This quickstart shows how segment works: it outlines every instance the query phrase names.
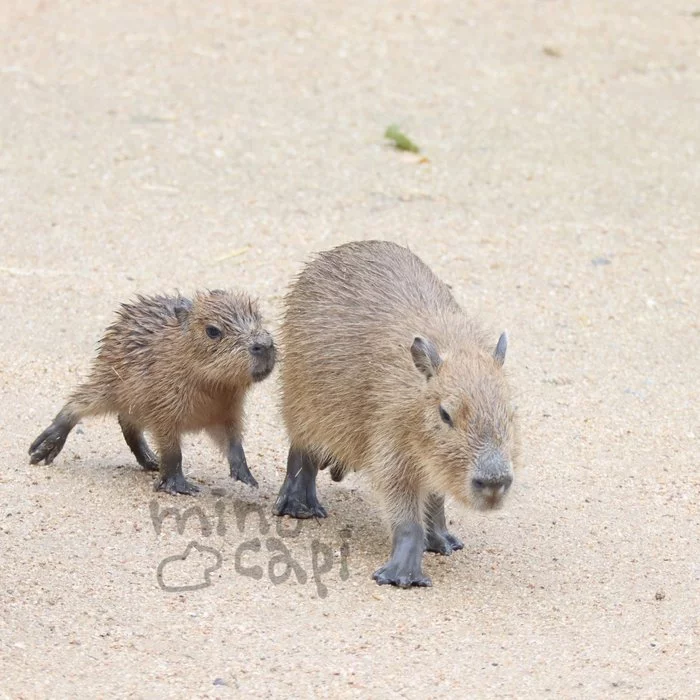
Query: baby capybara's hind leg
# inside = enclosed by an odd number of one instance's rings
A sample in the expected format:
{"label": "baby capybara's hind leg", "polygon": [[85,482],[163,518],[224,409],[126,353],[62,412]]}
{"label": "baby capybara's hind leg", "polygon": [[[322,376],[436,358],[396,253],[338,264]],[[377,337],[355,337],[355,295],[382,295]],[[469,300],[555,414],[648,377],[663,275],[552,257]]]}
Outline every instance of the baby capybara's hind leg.
{"label": "baby capybara's hind leg", "polygon": [[125,441],[134,455],[139,465],[148,471],[157,471],[159,467],[158,459],[148,445],[141,430],[120,414],[118,419]]}
{"label": "baby capybara's hind leg", "polygon": [[32,443],[29,448],[30,464],[40,464],[43,460],[46,465],[50,465],[62,449],[70,432],[80,419],[72,412],[70,404],[66,404],[62,410],[57,414],[50,426],[41,433]]}
{"label": "baby capybara's hind leg", "polygon": [[62,449],[70,432],[80,420],[87,416],[105,413],[110,411],[110,402],[104,391],[100,388],[96,388],[97,384],[93,381],[89,381],[78,387],[61,410],[56,416],[50,426],[39,435],[29,447],[30,464],[40,464],[43,460],[46,465],[51,464]]}
{"label": "baby capybara's hind leg", "polygon": [[326,510],[319,502],[316,491],[316,478],[318,471],[318,461],[312,454],[291,446],[288,456],[286,476],[275,505],[275,514],[280,515],[289,515],[293,517],[302,519],[314,517],[325,518],[327,514]]}

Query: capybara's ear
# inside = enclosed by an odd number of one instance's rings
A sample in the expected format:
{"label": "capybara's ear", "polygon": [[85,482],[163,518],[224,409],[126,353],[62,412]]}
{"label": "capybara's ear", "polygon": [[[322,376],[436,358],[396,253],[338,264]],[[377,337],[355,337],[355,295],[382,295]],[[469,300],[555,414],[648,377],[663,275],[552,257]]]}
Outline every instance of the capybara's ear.
{"label": "capybara's ear", "polygon": [[176,304],[174,308],[174,312],[181,326],[184,326],[187,321],[189,315],[190,307],[191,306],[183,301]]}
{"label": "capybara's ear", "polygon": [[493,354],[494,358],[499,366],[503,366],[505,359],[507,349],[508,341],[507,333],[505,330],[500,336]]}
{"label": "capybara's ear", "polygon": [[411,354],[416,368],[428,379],[434,376],[442,363],[440,356],[433,342],[417,335],[414,339],[411,349]]}

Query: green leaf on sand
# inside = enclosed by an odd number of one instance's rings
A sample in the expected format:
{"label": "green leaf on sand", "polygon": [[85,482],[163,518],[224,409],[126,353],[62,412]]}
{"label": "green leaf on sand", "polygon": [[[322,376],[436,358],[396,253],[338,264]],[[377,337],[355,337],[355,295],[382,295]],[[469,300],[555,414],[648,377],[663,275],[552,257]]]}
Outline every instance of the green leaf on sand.
{"label": "green leaf on sand", "polygon": [[385,137],[393,141],[396,148],[400,150],[416,153],[420,151],[419,147],[409,139],[406,135],[402,133],[397,125],[393,124],[386,128]]}

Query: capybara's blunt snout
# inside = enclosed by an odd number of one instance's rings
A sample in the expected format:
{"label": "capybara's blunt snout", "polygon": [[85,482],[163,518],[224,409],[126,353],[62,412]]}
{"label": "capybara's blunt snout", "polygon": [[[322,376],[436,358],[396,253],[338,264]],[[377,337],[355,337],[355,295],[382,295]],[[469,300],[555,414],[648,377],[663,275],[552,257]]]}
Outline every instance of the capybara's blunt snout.
{"label": "capybara's blunt snout", "polygon": [[513,470],[511,465],[499,451],[488,451],[478,458],[471,482],[472,493],[478,507],[483,509],[496,508],[500,506],[503,499],[513,482]]}
{"label": "capybara's blunt snout", "polygon": [[252,368],[251,373],[255,381],[260,381],[266,378],[273,370],[276,360],[276,350],[272,336],[268,333],[264,333],[258,335],[248,347],[252,360]]}
{"label": "capybara's blunt snout", "polygon": [[257,357],[266,355],[273,350],[273,341],[271,336],[265,335],[255,340],[250,346],[250,353]]}

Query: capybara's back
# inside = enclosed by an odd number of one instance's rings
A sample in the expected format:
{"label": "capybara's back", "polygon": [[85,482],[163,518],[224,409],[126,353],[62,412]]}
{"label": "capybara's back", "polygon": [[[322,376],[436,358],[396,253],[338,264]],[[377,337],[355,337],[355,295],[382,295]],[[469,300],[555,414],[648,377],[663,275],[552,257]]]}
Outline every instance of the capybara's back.
{"label": "capybara's back", "polygon": [[286,300],[282,337],[286,353],[281,372],[284,419],[292,440],[331,454],[335,458],[359,468],[376,415],[406,382],[417,384],[420,380],[405,349],[413,339],[411,328],[416,331],[432,316],[458,310],[449,290],[422,261],[405,248],[388,242],[359,242],[347,244],[321,254],[304,269]]}
{"label": "capybara's back", "polygon": [[362,468],[369,437],[377,431],[378,419],[383,426],[394,403],[400,411],[412,394],[420,394],[426,381],[416,370],[409,350],[415,337],[424,335],[450,342],[452,336],[467,343],[476,344],[489,353],[483,334],[463,313],[446,285],[411,251],[390,241],[351,242],[322,253],[306,266],[287,297],[282,336],[286,358],[281,370],[284,419],[292,441],[327,454],[352,468]]}
{"label": "capybara's back", "polygon": [[517,441],[516,428],[503,367],[507,341],[504,333],[494,349],[478,326],[459,307],[447,286],[412,252],[391,242],[369,241],[346,244],[321,254],[306,266],[287,296],[282,334],[285,356],[281,371],[283,414],[291,443],[287,477],[277,502],[277,513],[303,517],[326,515],[315,495],[316,468],[334,462],[334,474],[349,469],[367,471],[386,508],[401,561],[392,560],[376,574],[377,581],[402,585],[425,584],[416,549],[425,546],[447,554],[462,545],[444,527],[443,495],[448,493],[464,503],[486,508],[498,506],[511,483]]}

